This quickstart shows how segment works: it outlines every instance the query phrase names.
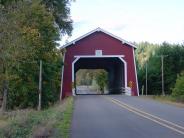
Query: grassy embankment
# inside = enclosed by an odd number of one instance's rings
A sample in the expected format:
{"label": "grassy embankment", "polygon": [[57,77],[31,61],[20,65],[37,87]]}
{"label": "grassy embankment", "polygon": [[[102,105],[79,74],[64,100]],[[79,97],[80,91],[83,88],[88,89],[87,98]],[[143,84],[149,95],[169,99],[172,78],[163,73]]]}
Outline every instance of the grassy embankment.
{"label": "grassy embankment", "polygon": [[59,137],[67,138],[69,137],[70,127],[72,115],[73,107],[73,98],[71,97],[66,99],[61,103],[59,103],[47,109],[41,111],[37,111],[28,109],[24,110],[13,111],[5,113],[2,115],[0,115],[0,138],[8,137],[15,138],[22,138],[41,137],[45,137],[50,138],[48,137],[61,138]]}
{"label": "grassy embankment", "polygon": [[157,101],[169,104],[174,105],[180,107],[184,107],[184,102],[179,100],[178,99],[168,95],[164,96],[158,95],[150,95],[146,96],[142,96],[140,97],[152,99]]}

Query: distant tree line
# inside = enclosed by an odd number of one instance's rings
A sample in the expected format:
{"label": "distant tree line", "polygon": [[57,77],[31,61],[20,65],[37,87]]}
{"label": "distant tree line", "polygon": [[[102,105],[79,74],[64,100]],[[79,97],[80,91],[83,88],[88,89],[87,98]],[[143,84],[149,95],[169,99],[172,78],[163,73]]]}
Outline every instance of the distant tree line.
{"label": "distant tree line", "polygon": [[165,94],[167,95],[171,95],[180,99],[181,100],[182,98],[180,97],[184,96],[184,77],[183,73],[184,69],[184,45],[180,44],[170,44],[165,42],[161,44],[153,44],[146,42],[142,42],[144,43],[139,43],[136,52],[136,56],[137,68],[139,84],[140,93],[140,95],[143,89],[145,95],[146,69],[146,65],[147,63],[148,93],[150,95],[161,95],[162,93],[162,83],[161,62],[161,57],[163,54],[164,58],[163,62],[164,72],[164,84]]}

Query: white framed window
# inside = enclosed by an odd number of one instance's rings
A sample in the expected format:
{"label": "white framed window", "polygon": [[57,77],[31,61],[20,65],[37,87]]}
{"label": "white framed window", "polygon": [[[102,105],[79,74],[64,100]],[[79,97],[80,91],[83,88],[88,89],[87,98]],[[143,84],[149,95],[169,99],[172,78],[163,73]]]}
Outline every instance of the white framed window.
{"label": "white framed window", "polygon": [[95,50],[95,55],[98,56],[102,56],[103,55],[102,50]]}

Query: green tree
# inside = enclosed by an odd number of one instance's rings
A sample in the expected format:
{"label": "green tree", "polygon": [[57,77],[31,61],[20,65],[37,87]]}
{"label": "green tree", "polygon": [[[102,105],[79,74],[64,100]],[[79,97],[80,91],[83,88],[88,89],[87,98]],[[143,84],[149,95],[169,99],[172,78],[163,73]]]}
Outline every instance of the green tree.
{"label": "green tree", "polygon": [[178,75],[174,88],[172,90],[172,96],[174,97],[179,101],[184,101],[184,71],[182,71],[180,75]]}
{"label": "green tree", "polygon": [[[60,30],[61,34],[61,35],[65,35],[66,34],[71,35],[72,29],[73,29],[72,24],[72,19],[70,17],[70,2],[73,0],[39,0],[40,3],[44,4],[47,9],[47,11],[53,15],[55,23],[57,24]],[[4,6],[16,5],[16,2],[22,1],[26,1],[24,0],[0,0],[0,4]]]}
{"label": "green tree", "polygon": [[69,9],[70,1],[72,0],[42,0],[42,4],[43,3],[45,4],[47,9],[51,12],[54,17],[56,23],[59,27],[62,35],[64,34],[68,34],[71,35],[71,32],[73,28],[72,27],[72,21],[70,17],[70,7]]}
{"label": "green tree", "polygon": [[104,89],[107,85],[108,80],[107,73],[105,70],[100,70],[96,75],[95,79],[96,77],[96,81],[102,94],[104,93]]}
{"label": "green tree", "polygon": [[2,110],[5,110],[6,108],[6,101],[8,93],[9,85],[9,81],[12,80],[12,81],[19,76],[16,75],[11,72],[16,69],[17,65],[19,60],[23,60],[30,56],[30,55],[29,51],[28,54],[26,51],[31,48],[29,48],[25,45],[25,41],[24,40],[21,36],[21,28],[18,26],[16,21],[13,15],[11,14],[14,12],[11,7],[3,8],[1,5],[0,8],[0,14],[1,12],[0,19],[0,64],[1,64],[0,69],[0,83],[1,83],[0,87],[2,95],[4,95],[3,102]]}
{"label": "green tree", "polygon": [[[59,88],[60,86],[61,56],[59,51],[57,48],[58,44],[56,42],[59,38],[60,34],[59,29],[61,29],[55,23],[55,18],[52,12],[48,10],[41,0],[24,1],[11,2],[4,6],[0,6],[0,13],[2,13],[0,16],[0,36],[0,47],[1,45],[0,54],[0,61],[2,64],[0,75],[3,85],[1,90],[8,90],[8,104],[9,108],[20,107],[18,108],[34,107],[37,105],[38,93],[38,82],[39,64],[39,60],[43,60],[43,97],[42,101],[44,108],[58,99]],[[68,28],[63,26],[64,30]]]}
{"label": "green tree", "polygon": [[184,49],[183,45],[171,44],[164,42],[163,44],[159,45],[155,45],[147,43],[142,43],[138,44],[138,48],[136,51],[136,61],[138,66],[137,71],[138,72],[139,88],[141,89],[144,84],[145,87],[145,65],[144,56],[141,56],[145,54],[147,58],[148,72],[148,94],[161,94],[162,83],[161,72],[161,55],[165,55],[164,62],[164,82],[165,90],[166,94],[171,94],[173,88],[177,77],[177,74],[181,72],[184,68]]}

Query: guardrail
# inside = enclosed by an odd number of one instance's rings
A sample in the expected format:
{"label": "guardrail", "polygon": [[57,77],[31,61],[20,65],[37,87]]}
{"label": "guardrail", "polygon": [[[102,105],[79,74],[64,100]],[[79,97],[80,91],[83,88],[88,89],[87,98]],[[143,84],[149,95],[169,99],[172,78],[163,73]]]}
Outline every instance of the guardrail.
{"label": "guardrail", "polygon": [[126,87],[121,87],[117,88],[113,88],[109,89],[109,91],[113,91],[113,93],[117,93],[115,92],[119,93],[120,91],[121,94],[125,93],[127,95],[131,96],[131,88],[130,87],[124,88]]}
{"label": "guardrail", "polygon": [[76,89],[76,93],[74,94],[109,94],[107,93],[112,94],[123,94],[131,96],[131,88],[127,87],[126,88],[124,87],[120,87],[116,88],[118,87],[112,88],[107,90],[106,92],[102,93],[100,91],[96,91],[91,89],[87,87],[84,89],[79,89],[81,88]]}

